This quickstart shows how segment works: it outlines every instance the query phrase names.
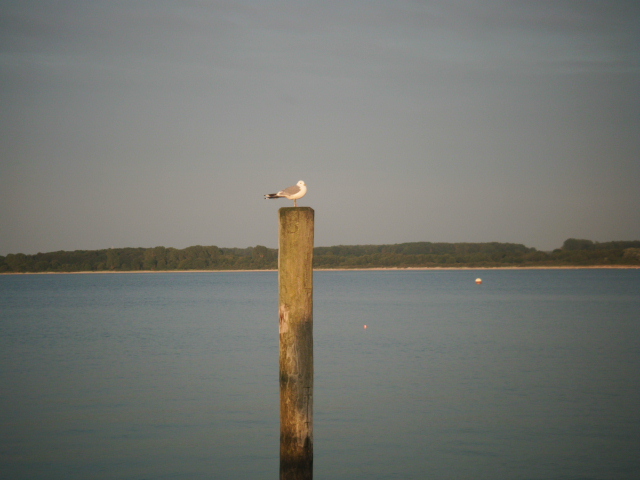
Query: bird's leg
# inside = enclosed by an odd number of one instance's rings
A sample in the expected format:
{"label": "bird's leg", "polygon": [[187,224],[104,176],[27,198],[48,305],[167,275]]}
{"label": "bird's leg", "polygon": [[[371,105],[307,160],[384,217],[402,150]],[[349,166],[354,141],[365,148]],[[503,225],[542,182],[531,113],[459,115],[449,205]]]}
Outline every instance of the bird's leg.
{"label": "bird's leg", "polygon": [[294,199],[294,207],[297,207],[297,199]]}

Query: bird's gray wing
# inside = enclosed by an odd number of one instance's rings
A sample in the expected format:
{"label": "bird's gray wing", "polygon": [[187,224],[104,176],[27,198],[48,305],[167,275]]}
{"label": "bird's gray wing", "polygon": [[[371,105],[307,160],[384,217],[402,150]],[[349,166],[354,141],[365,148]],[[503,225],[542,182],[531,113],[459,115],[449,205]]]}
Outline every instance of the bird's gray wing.
{"label": "bird's gray wing", "polygon": [[285,189],[280,192],[279,193],[287,195],[293,195],[299,192],[300,191],[300,187],[297,185],[293,186],[291,186]]}

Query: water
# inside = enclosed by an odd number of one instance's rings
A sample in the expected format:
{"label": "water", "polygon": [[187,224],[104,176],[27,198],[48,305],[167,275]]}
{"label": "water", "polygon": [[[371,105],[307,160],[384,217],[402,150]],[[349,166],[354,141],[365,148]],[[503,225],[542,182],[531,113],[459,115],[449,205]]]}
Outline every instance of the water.
{"label": "water", "polygon": [[[315,393],[314,397],[315,479],[640,479],[640,270],[490,270],[486,271],[420,271],[316,272],[314,302]],[[279,425],[277,278],[276,272],[235,273],[209,273],[38,275],[0,276],[0,477],[11,479],[273,479],[278,477]]]}

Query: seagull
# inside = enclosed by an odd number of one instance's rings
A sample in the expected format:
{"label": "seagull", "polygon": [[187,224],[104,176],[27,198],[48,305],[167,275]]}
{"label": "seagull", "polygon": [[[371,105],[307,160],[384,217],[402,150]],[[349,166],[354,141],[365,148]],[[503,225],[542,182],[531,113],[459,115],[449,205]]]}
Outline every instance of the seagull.
{"label": "seagull", "polygon": [[295,186],[291,186],[280,191],[276,193],[270,194],[265,194],[265,199],[286,198],[294,201],[294,207],[297,207],[297,199],[304,197],[307,192],[307,187],[304,181],[300,180]]}

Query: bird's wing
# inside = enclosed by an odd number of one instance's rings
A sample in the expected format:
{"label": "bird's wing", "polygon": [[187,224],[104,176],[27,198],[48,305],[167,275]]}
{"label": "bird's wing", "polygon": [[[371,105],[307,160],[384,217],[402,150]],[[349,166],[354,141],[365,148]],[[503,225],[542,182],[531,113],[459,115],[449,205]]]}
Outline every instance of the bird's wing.
{"label": "bird's wing", "polygon": [[277,193],[287,195],[293,195],[301,191],[300,186],[296,185],[287,188]]}

